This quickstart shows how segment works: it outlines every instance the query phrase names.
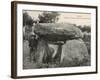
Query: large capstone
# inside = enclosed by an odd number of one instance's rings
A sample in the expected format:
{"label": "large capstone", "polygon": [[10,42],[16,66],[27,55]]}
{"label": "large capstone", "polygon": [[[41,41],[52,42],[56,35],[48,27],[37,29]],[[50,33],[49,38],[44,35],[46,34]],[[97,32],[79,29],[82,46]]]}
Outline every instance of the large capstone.
{"label": "large capstone", "polygon": [[36,25],[34,29],[34,31],[38,36],[43,37],[48,40],[51,41],[64,41],[69,39],[73,39],[78,37],[81,38],[83,37],[83,35],[80,29],[73,25],[74,24],[62,23],[40,23]]}

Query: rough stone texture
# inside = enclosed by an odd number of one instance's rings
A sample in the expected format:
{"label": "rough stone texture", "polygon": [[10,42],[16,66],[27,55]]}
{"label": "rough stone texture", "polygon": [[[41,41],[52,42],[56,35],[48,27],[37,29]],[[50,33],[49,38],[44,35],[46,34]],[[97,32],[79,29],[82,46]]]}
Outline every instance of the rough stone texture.
{"label": "rough stone texture", "polygon": [[61,66],[66,66],[64,67],[69,66],[86,66],[91,64],[88,62],[88,61],[90,57],[89,56],[87,48],[82,39],[75,39],[67,41],[66,42],[65,46],[64,44],[63,46],[61,58]]}
{"label": "rough stone texture", "polygon": [[36,54],[35,56],[37,64],[38,63],[46,63],[51,62],[52,55],[54,52],[54,50],[49,47],[47,41],[45,39],[41,38],[38,42]]}
{"label": "rough stone texture", "polygon": [[79,37],[82,38],[83,36],[83,35],[80,29],[76,27],[72,24],[64,23],[40,23],[36,25],[34,29],[34,32],[38,35],[44,37],[46,37],[44,38],[52,41],[59,41],[66,40],[72,38],[70,39]]}

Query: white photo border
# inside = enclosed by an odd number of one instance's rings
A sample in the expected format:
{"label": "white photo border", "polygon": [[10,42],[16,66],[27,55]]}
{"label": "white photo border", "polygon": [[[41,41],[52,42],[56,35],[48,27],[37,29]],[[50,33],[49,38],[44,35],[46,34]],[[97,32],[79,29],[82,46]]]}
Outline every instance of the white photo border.
{"label": "white photo border", "polygon": [[[17,9],[17,14],[16,12],[17,16],[17,57],[16,55],[17,59],[17,76],[38,76],[51,75],[55,74],[53,75],[60,74],[72,74],[81,73],[79,74],[84,73],[97,72],[97,49],[96,49],[97,44],[96,44],[97,42],[96,37],[97,39],[97,34],[96,30],[97,32],[96,28],[97,30],[96,26],[97,28],[96,17],[97,17],[96,14],[97,10],[96,12],[96,8],[84,7],[76,7],[66,6],[68,5],[64,6],[56,6],[41,5],[42,3],[40,5],[38,4],[39,5],[33,4],[23,4],[21,3],[16,5]],[[23,19],[22,15],[23,17],[22,11],[24,10],[30,10],[45,11],[43,10],[47,11],[51,11],[66,12],[76,12],[87,13],[91,13],[91,66],[73,67],[57,68],[41,69],[23,69],[23,35],[22,31],[23,25]]]}

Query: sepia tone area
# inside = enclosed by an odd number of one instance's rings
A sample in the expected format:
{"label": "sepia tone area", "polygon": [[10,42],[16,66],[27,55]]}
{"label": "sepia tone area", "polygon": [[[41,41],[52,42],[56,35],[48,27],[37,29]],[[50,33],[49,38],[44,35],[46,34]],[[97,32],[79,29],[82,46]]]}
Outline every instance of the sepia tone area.
{"label": "sepia tone area", "polygon": [[80,13],[62,12],[57,12],[39,11],[33,11],[23,10],[23,69],[27,69],[44,68],[50,68],[65,67],[69,67],[86,66],[90,66],[91,64],[91,14],[87,13]]}

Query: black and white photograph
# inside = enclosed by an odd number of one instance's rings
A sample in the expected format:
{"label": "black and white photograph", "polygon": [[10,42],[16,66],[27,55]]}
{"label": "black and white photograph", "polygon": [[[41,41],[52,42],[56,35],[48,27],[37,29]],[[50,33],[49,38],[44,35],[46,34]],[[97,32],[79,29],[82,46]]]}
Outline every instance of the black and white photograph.
{"label": "black and white photograph", "polygon": [[23,10],[23,69],[27,69],[42,68],[50,68],[65,67],[69,67],[86,66],[90,66],[91,64],[91,26],[91,14],[87,13],[78,13],[64,12],[40,11],[33,11]]}
{"label": "black and white photograph", "polygon": [[41,3],[29,2],[18,2],[14,1],[16,2],[12,2],[12,57],[11,55],[12,61],[12,77],[15,78],[35,77],[56,76],[82,74],[88,74],[97,73],[97,6],[76,5],[64,4]]}

